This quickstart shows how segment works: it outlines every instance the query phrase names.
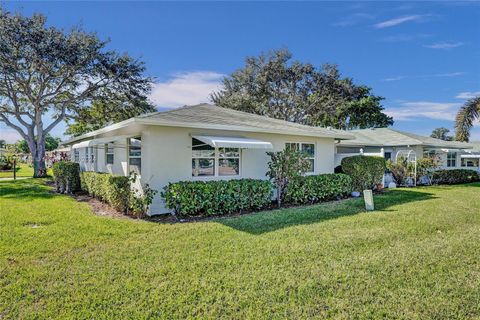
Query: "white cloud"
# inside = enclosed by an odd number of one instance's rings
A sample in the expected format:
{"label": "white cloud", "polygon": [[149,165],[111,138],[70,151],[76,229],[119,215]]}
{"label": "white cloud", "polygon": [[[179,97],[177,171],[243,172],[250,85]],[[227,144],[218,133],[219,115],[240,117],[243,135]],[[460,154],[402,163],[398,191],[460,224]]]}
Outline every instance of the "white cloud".
{"label": "white cloud", "polygon": [[447,120],[454,121],[458,108],[462,105],[459,103],[434,102],[426,101],[414,101],[412,102],[402,102],[399,107],[386,109],[386,113],[394,118],[394,120],[415,120],[415,118],[426,118],[440,120]]}
{"label": "white cloud", "polygon": [[222,79],[224,75],[216,72],[208,71],[197,71],[193,72],[187,72],[174,74],[172,78],[165,81],[154,84],[152,92],[149,99],[158,106],[177,107],[188,105],[192,105],[200,103],[209,102],[209,96],[212,92],[220,89]]}
{"label": "white cloud", "polygon": [[480,96],[480,91],[476,91],[478,92],[460,92],[456,97],[456,98],[461,99],[471,99]]}
{"label": "white cloud", "polygon": [[382,81],[389,82],[393,81],[397,81],[407,79],[423,79],[437,77],[452,77],[461,76],[467,74],[464,72],[451,72],[449,73],[443,73],[427,75],[407,76],[395,76],[382,79]]}
{"label": "white cloud", "polygon": [[425,16],[423,15],[407,15],[409,16],[404,16],[388,20],[375,24],[375,28],[379,29],[396,26],[403,23],[411,21],[416,21],[420,20]]}
{"label": "white cloud", "polygon": [[4,127],[3,123],[1,126],[0,124],[0,139],[2,139],[6,141],[8,143],[14,143],[19,140],[22,139],[19,133],[15,130],[10,128]]}
{"label": "white cloud", "polygon": [[354,13],[344,18],[333,24],[334,26],[345,27],[356,25],[364,20],[372,19],[375,18],[371,15],[366,13]]}
{"label": "white cloud", "polygon": [[424,45],[424,47],[434,49],[442,49],[446,50],[456,48],[464,45],[464,43],[462,42],[454,42],[456,43],[450,42],[437,42],[439,43],[435,43],[428,45]]}

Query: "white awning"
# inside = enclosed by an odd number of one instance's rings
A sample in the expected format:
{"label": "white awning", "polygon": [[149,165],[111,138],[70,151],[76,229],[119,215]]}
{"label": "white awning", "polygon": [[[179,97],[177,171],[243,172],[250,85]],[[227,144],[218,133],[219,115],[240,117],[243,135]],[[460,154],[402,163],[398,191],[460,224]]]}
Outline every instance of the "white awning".
{"label": "white awning", "polygon": [[480,154],[463,154],[462,153],[461,158],[480,158]]}
{"label": "white awning", "polygon": [[230,137],[208,136],[193,136],[193,138],[197,139],[213,147],[229,147],[233,148],[256,149],[272,149],[273,147],[271,143],[266,141],[263,141],[255,139],[239,137]]}
{"label": "white awning", "polygon": [[112,142],[120,141],[129,138],[129,136],[115,136],[113,137],[108,137],[90,140],[85,141],[72,145],[72,149],[82,148],[89,147],[106,144]]}

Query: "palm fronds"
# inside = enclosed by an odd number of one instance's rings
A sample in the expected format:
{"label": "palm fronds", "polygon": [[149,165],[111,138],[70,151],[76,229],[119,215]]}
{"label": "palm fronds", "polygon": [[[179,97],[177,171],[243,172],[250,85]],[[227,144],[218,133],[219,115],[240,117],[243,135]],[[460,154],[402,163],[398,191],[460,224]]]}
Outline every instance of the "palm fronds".
{"label": "palm fronds", "polygon": [[456,141],[464,141],[468,142],[470,135],[470,131],[473,126],[475,120],[480,120],[480,96],[478,96],[469,100],[461,107],[456,116],[456,121],[455,125],[456,133]]}

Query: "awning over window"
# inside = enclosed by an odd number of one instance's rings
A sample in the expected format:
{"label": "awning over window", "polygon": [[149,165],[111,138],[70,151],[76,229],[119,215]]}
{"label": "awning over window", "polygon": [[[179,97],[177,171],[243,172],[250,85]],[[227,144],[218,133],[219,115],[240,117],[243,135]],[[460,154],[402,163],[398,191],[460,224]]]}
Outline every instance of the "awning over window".
{"label": "awning over window", "polygon": [[461,158],[480,158],[480,154],[463,154],[462,153]]}
{"label": "awning over window", "polygon": [[239,137],[230,137],[208,136],[193,136],[193,138],[197,139],[213,147],[228,147],[233,148],[256,149],[272,149],[273,147],[271,143],[266,141],[263,141],[255,139]]}
{"label": "awning over window", "polygon": [[125,141],[130,136],[116,136],[114,137],[108,137],[96,139],[85,141],[72,145],[72,149],[82,148],[89,147],[94,147],[94,146],[106,144],[112,142],[121,141]]}

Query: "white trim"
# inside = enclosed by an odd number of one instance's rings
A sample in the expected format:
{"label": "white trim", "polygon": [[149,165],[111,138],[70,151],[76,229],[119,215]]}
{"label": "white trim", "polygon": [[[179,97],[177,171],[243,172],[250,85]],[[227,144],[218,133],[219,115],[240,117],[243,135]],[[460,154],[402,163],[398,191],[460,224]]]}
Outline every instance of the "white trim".
{"label": "white trim", "polygon": [[209,145],[215,148],[222,148],[220,147],[229,148],[257,149],[273,149],[273,145],[269,142],[256,139],[240,137],[211,136],[197,135],[192,136],[192,137]]}

